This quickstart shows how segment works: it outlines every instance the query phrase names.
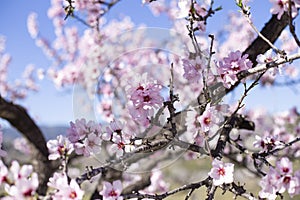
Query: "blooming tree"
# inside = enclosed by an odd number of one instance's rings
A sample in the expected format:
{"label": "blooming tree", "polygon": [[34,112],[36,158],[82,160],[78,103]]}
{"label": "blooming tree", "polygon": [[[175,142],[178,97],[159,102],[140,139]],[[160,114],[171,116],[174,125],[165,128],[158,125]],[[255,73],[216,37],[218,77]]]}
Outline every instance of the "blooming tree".
{"label": "blooming tree", "polygon": [[[52,0],[47,16],[53,21],[55,38],[52,42],[47,40],[38,26],[38,17],[34,12],[28,16],[27,24],[30,35],[53,63],[46,69],[35,69],[30,65],[25,69],[23,80],[10,83],[7,74],[10,57],[5,51],[4,38],[0,37],[0,116],[21,132],[27,140],[16,140],[15,148],[32,157],[30,165],[15,160],[10,163],[4,162],[9,154],[3,146],[3,134],[0,130],[0,170],[1,196],[5,199],[81,199],[85,198],[118,200],[125,199],[163,199],[184,192],[182,199],[199,198],[199,188],[206,188],[205,199],[215,199],[219,191],[248,199],[274,199],[285,196],[296,197],[300,194],[300,170],[296,166],[300,156],[300,115],[296,107],[282,113],[272,115],[260,110],[250,110],[244,102],[255,87],[271,87],[297,85],[299,81],[297,61],[300,57],[299,50],[300,45],[294,21],[297,17],[300,4],[299,0],[272,0],[271,17],[260,31],[256,28],[248,1],[238,0],[226,3],[234,3],[239,11],[230,15],[229,22],[220,33],[209,33],[205,27],[223,7],[212,0],[144,0],[140,3],[150,8],[154,16],[166,14],[172,23],[173,28],[167,31],[136,26],[129,18],[125,17],[119,21],[113,20],[105,23],[105,16],[120,0],[97,1],[67,0]],[[23,107],[15,101],[26,98],[28,92],[39,90],[36,76],[40,78],[49,77],[57,87],[64,88],[75,86],[74,96],[78,102],[73,106],[82,116],[70,123],[68,131],[54,139],[46,141],[41,131]],[[237,88],[243,89],[237,101],[229,104],[225,98]],[[261,188],[259,192],[251,191],[243,171]],[[181,174],[176,172],[171,178],[167,176],[176,162],[181,164]],[[82,27],[69,26],[67,22],[72,18],[81,23]],[[76,174],[76,166],[87,170]],[[91,112],[96,114],[92,119],[85,116]],[[162,37],[149,37],[153,31]],[[192,166],[197,169],[197,173],[190,172]],[[96,164],[91,164],[91,160],[97,160]],[[202,163],[205,171],[198,166]],[[283,76],[286,82],[280,82]]]}

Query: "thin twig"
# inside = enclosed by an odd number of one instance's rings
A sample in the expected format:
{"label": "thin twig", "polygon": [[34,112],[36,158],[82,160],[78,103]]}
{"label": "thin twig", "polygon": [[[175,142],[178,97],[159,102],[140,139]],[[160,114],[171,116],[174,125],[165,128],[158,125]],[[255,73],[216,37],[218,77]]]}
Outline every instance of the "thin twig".
{"label": "thin twig", "polygon": [[272,68],[277,67],[280,65],[287,63],[291,63],[295,60],[300,59],[300,53],[297,53],[292,55],[284,57],[285,58],[280,58],[272,62],[264,64],[257,65],[256,67],[246,70],[242,71],[237,74],[238,79],[240,80],[254,74],[265,71]]}
{"label": "thin twig", "polygon": [[258,36],[266,42],[275,52],[280,54],[283,55],[285,54],[284,51],[280,50],[268,39],[259,31],[258,30],[254,24],[253,23],[251,19],[250,20],[250,15],[249,10],[247,13],[243,12],[242,12],[249,24],[252,28],[258,35]]}

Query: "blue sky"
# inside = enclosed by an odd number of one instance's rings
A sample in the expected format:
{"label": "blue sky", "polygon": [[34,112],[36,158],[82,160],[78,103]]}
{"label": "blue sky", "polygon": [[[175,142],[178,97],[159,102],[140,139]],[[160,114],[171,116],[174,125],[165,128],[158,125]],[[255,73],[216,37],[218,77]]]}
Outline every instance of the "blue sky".
{"label": "blue sky", "polygon": [[[53,39],[54,35],[51,21],[47,18],[47,10],[50,5],[50,1],[22,0],[2,0],[0,8],[0,35],[6,36],[6,52],[12,55],[12,61],[9,70],[9,76],[12,80],[20,76],[26,65],[32,63],[37,67],[46,68],[50,64],[49,60],[45,57],[40,48],[36,47],[34,42],[28,34],[26,25],[27,17],[30,12],[36,12],[38,15],[39,26],[42,34],[48,38]],[[35,118],[39,124],[55,125],[57,124],[66,125],[73,119],[72,102],[72,91],[58,91],[50,81],[46,79],[40,82],[40,93],[30,93],[27,99],[19,103],[26,107],[33,118]],[[255,107],[264,107],[271,111],[279,111],[290,108],[293,104],[299,107],[299,97],[291,89],[283,88],[274,89],[268,88],[266,89],[256,89],[248,96],[247,101],[248,106]],[[141,6],[141,0],[123,0],[106,15],[107,19],[118,18],[125,15],[130,15],[133,21],[137,24],[145,24],[151,27],[156,27],[169,28],[170,25],[166,16],[158,17],[154,17],[146,6]],[[215,0],[215,6],[222,4],[223,10],[217,13],[215,17],[210,22],[208,26],[208,30],[214,30],[221,27],[223,23],[227,20],[227,14],[230,9],[237,10],[237,8],[234,4],[234,0],[229,1],[219,0]],[[251,4],[255,22],[260,30],[263,25],[270,17],[269,9],[271,4],[266,0],[254,0],[254,2],[260,2]],[[75,23],[79,23],[70,18],[70,23]],[[235,92],[237,98],[239,91]],[[289,97],[285,99],[282,96]]]}

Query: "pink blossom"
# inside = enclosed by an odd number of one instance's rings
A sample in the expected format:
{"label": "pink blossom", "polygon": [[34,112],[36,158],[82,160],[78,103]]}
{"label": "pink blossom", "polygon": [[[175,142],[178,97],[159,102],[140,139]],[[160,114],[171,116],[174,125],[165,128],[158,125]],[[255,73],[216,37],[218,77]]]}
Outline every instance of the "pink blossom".
{"label": "pink blossom", "polygon": [[123,200],[123,197],[121,196],[122,188],[123,190],[122,184],[120,180],[116,180],[118,181],[114,181],[112,184],[108,182],[104,181],[103,184],[103,190],[99,193],[103,196],[103,200]]}
{"label": "pink blossom", "polygon": [[175,17],[178,18],[183,18],[188,17],[189,11],[190,13],[191,5],[191,1],[187,0],[179,0],[177,6],[178,4],[179,11],[177,12]]}
{"label": "pink blossom", "polygon": [[286,156],[282,158],[276,162],[276,166],[275,168],[271,167],[268,172],[266,176],[264,176],[260,182],[260,187],[261,185],[262,189],[259,193],[260,198],[276,199],[277,195],[277,193],[282,193],[286,191],[292,196],[299,194],[300,192],[299,187],[300,189],[300,184],[298,174],[300,172],[296,172],[294,177],[293,173],[292,164]]}
{"label": "pink blossom", "polygon": [[147,189],[146,187],[146,192],[154,194],[155,193],[161,193],[166,192],[169,188],[169,186],[164,179],[164,176],[161,170],[155,169],[153,169],[150,180],[151,180],[151,184]]}
{"label": "pink blossom", "polygon": [[166,7],[165,2],[164,0],[161,0],[157,1],[153,1],[150,5],[149,3],[149,7],[154,16],[158,16],[162,13],[166,11],[167,11],[167,5]]}
{"label": "pink blossom", "polygon": [[150,116],[153,116],[154,114],[154,113],[153,109],[149,109],[137,108],[129,105],[128,107],[129,113],[135,121],[139,123],[141,125],[145,127],[149,125],[151,120]]}
{"label": "pink blossom", "polygon": [[[205,140],[205,137],[210,137],[214,134],[215,134],[223,120],[223,113],[215,106],[211,107],[209,103],[206,107],[205,111],[204,111],[201,116],[194,108],[190,108],[187,113],[186,121],[187,131],[186,137],[189,142],[195,143],[203,148]],[[227,106],[223,105],[219,108],[225,107],[224,108]]]}
{"label": "pink blossom", "polygon": [[62,17],[60,18],[64,17],[65,13],[64,9],[63,8],[63,1],[61,0],[52,0],[51,2],[51,6],[48,10],[48,17],[51,18]]}
{"label": "pink blossom", "polygon": [[261,78],[260,80],[261,84],[265,86],[269,86],[273,85],[274,81],[275,81],[278,70],[277,68],[274,68],[270,69],[267,71],[266,72]]}
{"label": "pink blossom", "polygon": [[296,185],[294,189],[296,189],[294,191],[289,194],[293,197],[295,195],[300,194],[300,170],[299,170],[295,172],[294,175],[296,183]]}
{"label": "pink blossom", "polygon": [[213,168],[211,170],[208,174],[212,179],[213,177],[213,184],[216,186],[222,185],[223,183],[228,184],[233,182],[233,178],[234,164],[230,163],[224,163],[221,161],[217,159],[214,159],[212,163]]}
{"label": "pink blossom", "polygon": [[76,154],[81,155],[87,156],[87,157],[91,155],[92,154],[96,154],[100,152],[101,148],[101,138],[95,134],[93,133],[89,133],[85,139],[84,139],[82,143],[80,142],[75,143],[75,150]]}
{"label": "pink blossom", "polygon": [[200,124],[201,130],[204,132],[210,131],[215,132],[220,127],[218,126],[223,120],[223,116],[217,111],[215,107],[210,107],[210,104],[208,104],[205,110],[202,114],[202,115],[197,117],[197,119]]}
{"label": "pink blossom", "polygon": [[15,149],[25,154],[26,155],[30,155],[31,153],[31,149],[29,145],[27,140],[23,137],[19,137],[15,139],[14,138],[13,144]]}
{"label": "pink blossom", "polygon": [[110,147],[112,153],[116,153],[116,156],[119,157],[123,156],[124,152],[129,152],[134,150],[135,148],[135,146],[131,144],[129,138],[123,137],[123,133],[122,136],[122,137],[115,132],[113,135],[112,139],[113,145],[112,143],[111,149]]}
{"label": "pink blossom", "polygon": [[4,183],[4,188],[8,195],[14,198],[15,199],[23,199],[33,197],[36,193],[36,188],[37,190],[39,184],[38,181],[38,175],[34,172],[33,171],[33,167],[30,165],[26,165],[20,166],[18,162],[16,161],[12,161],[11,166],[8,171],[1,161],[0,163],[0,167],[1,171],[0,176],[0,182]]}
{"label": "pink blossom", "polygon": [[47,143],[47,147],[49,151],[49,155],[48,159],[51,160],[55,160],[59,158],[64,158],[72,153],[73,149],[74,151],[73,145],[67,138],[61,135],[57,136],[57,139],[53,140],[49,140]]}
{"label": "pink blossom", "polygon": [[183,61],[184,72],[183,76],[190,82],[192,83],[196,83],[201,81],[203,69],[205,69],[205,66],[204,61],[203,61],[198,57],[195,59],[188,59],[190,60],[185,59],[181,60]]}
{"label": "pink blossom", "polygon": [[122,121],[117,120],[113,120],[112,122],[111,120],[109,127],[106,127],[106,132],[103,133],[102,138],[104,140],[108,141],[112,140],[113,135],[114,133],[117,134],[122,134],[122,132],[124,128],[124,123],[120,122]]}
{"label": "pink blossom", "polygon": [[98,124],[93,121],[86,122],[86,121],[83,117],[82,119],[78,120],[80,119],[75,120],[75,124],[74,122],[70,122],[70,127],[67,131],[67,136],[69,140],[73,143],[75,143],[80,140],[81,140],[91,133],[95,133],[96,135],[101,136],[102,132],[100,124]]}
{"label": "pink blossom", "polygon": [[112,143],[111,149],[112,153],[116,153],[117,158],[118,157],[121,157],[122,156],[124,151],[125,145],[124,141],[122,141],[121,137],[118,135],[114,135],[112,139],[112,140],[114,143],[113,145]]}
{"label": "pink blossom", "polygon": [[275,194],[279,191],[278,184],[280,177],[280,176],[277,171],[273,168],[270,168],[269,173],[261,179],[260,183],[259,183],[262,188],[263,189],[259,192],[259,196],[262,198],[266,198],[270,200],[275,200],[277,196],[277,194]]}
{"label": "pink blossom", "polygon": [[1,185],[9,181],[8,178],[9,173],[8,169],[4,164],[1,159],[0,161],[0,185]]}
{"label": "pink blossom", "polygon": [[15,184],[10,186],[6,185],[7,186],[5,189],[8,194],[16,199],[23,199],[31,197],[33,197],[35,194],[39,184],[38,181],[38,177],[36,173],[32,173],[30,176],[30,177],[19,179],[15,182]]}
{"label": "pink blossom", "polygon": [[[274,55],[274,53],[272,49],[270,49],[264,54],[262,54],[258,55],[256,61],[260,64],[265,64],[273,62],[279,58],[278,55]],[[273,84],[276,77],[276,76],[278,69],[276,68],[271,68],[273,69],[269,69],[262,77],[261,80],[260,80],[263,85],[271,85]],[[281,67],[280,65],[279,67]]]}
{"label": "pink blossom", "polygon": [[38,29],[37,20],[37,14],[35,13],[30,13],[30,14],[27,19],[27,25],[28,31],[31,37],[34,39],[38,36],[38,31],[39,33]]}
{"label": "pink blossom", "polygon": [[293,78],[293,79],[298,77],[299,73],[299,70],[294,66],[289,65],[289,67],[288,65],[285,69],[285,73],[290,77]]}
{"label": "pink blossom", "polygon": [[265,54],[259,54],[256,59],[256,61],[260,64],[264,64],[269,63],[274,61],[279,57],[276,55],[272,55],[274,54],[272,49],[268,50]]}
{"label": "pink blossom", "polygon": [[201,130],[201,126],[198,120],[199,115],[195,109],[192,108],[191,107],[187,113],[186,121],[187,131],[187,135],[185,135],[187,138],[188,142],[194,143],[194,142],[198,145],[202,147],[204,146],[205,136],[203,132]]}
{"label": "pink blossom", "polygon": [[269,151],[279,147],[284,144],[279,140],[278,135],[277,136],[269,135],[267,132],[266,135],[262,137],[261,137],[257,135],[255,137],[256,141],[253,144],[253,146],[257,148],[261,148],[261,151]]}
{"label": "pink blossom", "polygon": [[67,181],[65,173],[61,173],[55,172],[52,177],[49,178],[49,182],[47,184],[48,186],[53,188],[58,189],[68,184],[68,181]]}
{"label": "pink blossom", "polygon": [[[270,1],[273,5],[273,6],[270,10],[271,13],[273,14],[277,14],[278,21],[279,20],[280,20],[283,13],[288,11],[289,7],[289,0],[270,0]],[[292,1],[292,17],[295,17],[297,15],[298,11],[297,12],[297,7],[299,7],[299,5],[295,4],[296,3]]]}
{"label": "pink blossom", "polygon": [[79,200],[83,198],[84,192],[85,191],[81,190],[79,186],[75,180],[73,178],[70,182],[70,185],[68,182],[68,178],[66,174],[64,173],[59,173],[55,172],[51,178],[49,179],[48,186],[54,188],[55,190],[54,194],[50,197],[55,200],[65,200],[63,199],[70,200]]}
{"label": "pink blossom", "polygon": [[20,165],[17,160],[16,162],[14,159],[11,164],[10,171],[12,174],[14,178],[14,180],[16,180],[29,177],[33,171],[33,169],[32,165],[26,165],[20,166]]}
{"label": "pink blossom", "polygon": [[246,70],[252,67],[252,63],[248,58],[247,60],[248,55],[247,54],[242,56],[242,54],[240,51],[231,52],[231,53],[216,65],[218,66],[217,70],[223,83],[226,88],[230,88],[230,86],[235,84],[238,80],[236,75],[240,72],[244,70]]}
{"label": "pink blossom", "polygon": [[130,100],[132,101],[135,108],[141,108],[146,109],[154,107],[158,107],[158,106],[162,105],[163,100],[160,94],[161,86],[161,85],[153,83],[150,83],[146,85],[141,84],[135,88],[135,90],[131,93]]}
{"label": "pink blossom", "polygon": [[[160,93],[162,88],[162,86],[155,81],[153,81],[141,80],[145,83],[139,82],[140,83],[136,86],[132,86],[128,91],[129,95],[130,102],[131,100],[132,105],[129,105],[129,110],[131,115],[133,119],[140,123],[144,125],[148,125],[149,123],[150,118],[154,113],[154,109],[157,108],[162,105],[163,101],[163,98]],[[146,79],[147,74],[143,74],[142,78]]]}
{"label": "pink blossom", "polygon": [[281,158],[279,161],[276,162],[276,167],[278,171],[279,169],[280,174],[291,174],[293,172],[293,168],[292,164],[293,165],[291,161],[286,157]]}
{"label": "pink blossom", "polygon": [[68,185],[63,185],[65,186],[59,189],[59,190],[53,197],[54,200],[81,200],[83,198],[84,192],[84,191],[80,189],[79,185],[77,183],[73,178]]}
{"label": "pink blossom", "polygon": [[67,131],[67,136],[71,143],[73,143],[75,151],[77,154],[86,156],[90,156],[91,154],[98,153],[100,150],[101,145],[102,141],[102,130],[100,124],[98,124],[93,121],[86,122],[86,120],[84,119],[78,119],[74,122],[70,122],[70,127]]}
{"label": "pink blossom", "polygon": [[16,181],[14,185],[8,186],[5,189],[8,194],[16,199],[24,199],[29,197],[33,197],[35,194],[39,184],[38,179],[38,177],[36,173],[32,173],[30,177],[26,178],[18,179],[20,180]]}

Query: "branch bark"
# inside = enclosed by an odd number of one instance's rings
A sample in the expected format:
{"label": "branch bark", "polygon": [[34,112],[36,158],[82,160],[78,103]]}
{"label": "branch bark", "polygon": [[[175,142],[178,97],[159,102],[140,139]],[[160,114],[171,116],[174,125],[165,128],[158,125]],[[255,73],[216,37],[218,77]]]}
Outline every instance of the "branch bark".
{"label": "branch bark", "polygon": [[[274,44],[278,37],[279,37],[281,33],[284,29],[289,24],[289,20],[288,13],[285,12],[282,16],[280,20],[277,19],[277,15],[273,15],[269,21],[268,21],[260,32],[263,35],[272,43]],[[262,54],[266,52],[266,51],[270,49],[270,47],[262,38],[258,36],[248,47],[243,53],[244,54],[249,54],[248,58],[252,61],[254,68],[257,64],[256,57],[260,54]]]}
{"label": "branch bark", "polygon": [[14,102],[9,102],[6,100],[0,95],[0,117],[6,120],[31,142],[39,151],[43,156],[47,158],[49,154],[46,145],[46,141],[40,129],[39,128],[28,114],[25,108],[17,104],[12,103]]}
{"label": "branch bark", "polygon": [[58,164],[55,162],[51,162],[47,159],[49,154],[46,145],[46,141],[43,134],[39,128],[27,112],[25,108],[17,104],[15,104],[6,100],[0,95],[0,117],[6,120],[14,127],[25,137],[27,138],[33,148],[32,157],[33,157],[32,162],[35,172],[37,172],[39,176],[39,183],[38,194],[45,194],[47,189],[47,183],[49,178],[57,168]]}

